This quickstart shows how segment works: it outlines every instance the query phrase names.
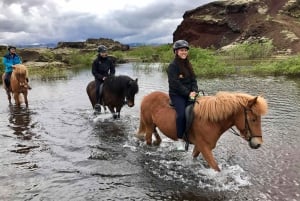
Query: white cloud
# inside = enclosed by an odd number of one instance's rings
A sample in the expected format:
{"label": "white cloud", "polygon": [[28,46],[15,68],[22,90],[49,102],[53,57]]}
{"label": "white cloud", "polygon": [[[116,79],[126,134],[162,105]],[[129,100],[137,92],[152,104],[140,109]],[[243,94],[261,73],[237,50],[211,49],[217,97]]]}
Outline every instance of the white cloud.
{"label": "white cloud", "polygon": [[99,1],[89,0],[28,0],[24,1],[16,0],[3,0],[0,3],[1,14],[0,15],[0,44],[12,44],[51,43],[56,43],[60,41],[81,41],[90,38],[110,38],[124,43],[139,42],[149,42],[167,43],[172,42],[173,33],[182,20],[184,12],[202,5],[210,1],[196,0],[192,1],[182,0],[130,0],[126,1],[122,0]]}

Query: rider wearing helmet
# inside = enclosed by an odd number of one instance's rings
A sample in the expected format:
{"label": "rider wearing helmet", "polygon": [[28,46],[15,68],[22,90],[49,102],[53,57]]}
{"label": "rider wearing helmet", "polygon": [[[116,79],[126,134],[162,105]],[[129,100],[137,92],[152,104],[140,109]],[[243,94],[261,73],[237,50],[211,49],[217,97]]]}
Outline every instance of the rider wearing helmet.
{"label": "rider wearing helmet", "polygon": [[21,58],[16,53],[16,47],[14,46],[8,46],[8,53],[4,55],[3,59],[3,63],[5,67],[5,75],[4,80],[7,90],[10,86],[10,80],[13,69],[13,65],[22,63],[21,62]]}
{"label": "rider wearing helmet", "polygon": [[175,108],[176,112],[176,123],[177,137],[183,139],[186,129],[186,124],[185,109],[190,103],[191,105],[190,99],[194,99],[197,94],[198,90],[197,82],[195,74],[191,64],[188,58],[189,45],[187,41],[183,40],[177,40],[173,45],[173,50],[175,57],[173,61],[169,65],[167,71],[168,76],[169,92],[169,96],[171,100],[172,104]]}
{"label": "rider wearing helmet", "polygon": [[98,54],[96,59],[93,61],[92,66],[92,74],[94,75],[96,84],[96,104],[94,107],[95,110],[99,111],[101,107],[100,108],[100,104],[102,100],[102,85],[104,81],[107,77],[115,74],[115,65],[113,61],[108,57],[108,53],[107,52],[108,48],[106,46],[102,45],[100,45],[97,49]]}

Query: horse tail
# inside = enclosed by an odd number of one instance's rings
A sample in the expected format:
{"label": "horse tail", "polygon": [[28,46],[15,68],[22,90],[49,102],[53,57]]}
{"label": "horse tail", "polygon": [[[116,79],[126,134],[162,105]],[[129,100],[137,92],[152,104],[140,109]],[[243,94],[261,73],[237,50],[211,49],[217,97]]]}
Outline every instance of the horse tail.
{"label": "horse tail", "polygon": [[145,140],[146,132],[146,127],[144,122],[142,118],[142,117],[141,115],[140,122],[138,132],[137,131],[136,137],[140,139],[141,140]]}

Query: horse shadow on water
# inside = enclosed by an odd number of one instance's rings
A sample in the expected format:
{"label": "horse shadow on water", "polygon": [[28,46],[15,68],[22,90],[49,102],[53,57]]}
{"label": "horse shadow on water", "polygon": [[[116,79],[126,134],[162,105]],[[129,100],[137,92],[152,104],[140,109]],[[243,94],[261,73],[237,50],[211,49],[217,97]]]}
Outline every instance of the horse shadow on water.
{"label": "horse shadow on water", "polygon": [[[107,106],[109,110],[112,114],[114,119],[120,118],[120,113],[122,108],[126,103],[129,107],[133,107],[135,103],[135,96],[138,92],[138,79],[133,79],[126,75],[119,75],[117,76],[111,76],[104,80],[102,92],[102,97],[101,104],[105,110]],[[96,86],[95,81],[92,81],[87,84],[86,91],[93,108],[95,107],[96,101]]]}

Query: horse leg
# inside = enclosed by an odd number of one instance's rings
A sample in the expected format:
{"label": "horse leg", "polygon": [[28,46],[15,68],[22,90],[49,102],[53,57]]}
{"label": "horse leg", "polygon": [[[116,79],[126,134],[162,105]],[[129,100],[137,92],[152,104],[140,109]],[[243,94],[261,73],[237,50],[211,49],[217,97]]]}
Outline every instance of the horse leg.
{"label": "horse leg", "polygon": [[194,158],[198,157],[200,153],[197,149],[195,145],[193,149],[192,155]]}
{"label": "horse leg", "polygon": [[7,89],[6,88],[6,93],[8,97],[9,104],[11,105],[12,104],[11,99],[11,92]]}
{"label": "horse leg", "polygon": [[27,95],[28,95],[26,91],[25,93],[23,93],[25,103],[27,108],[28,108],[28,100]]}
{"label": "horse leg", "polygon": [[116,113],[118,119],[119,117],[120,119],[120,115],[121,107],[117,107],[116,110],[117,115]]}
{"label": "horse leg", "polygon": [[154,129],[154,135],[156,139],[153,143],[153,145],[158,145],[156,146],[160,145],[161,141],[162,141],[156,129]]}
{"label": "horse leg", "polygon": [[115,111],[114,107],[110,106],[108,106],[109,109],[113,116],[113,119],[117,119],[118,116]]}
{"label": "horse leg", "polygon": [[19,93],[13,93],[14,99],[17,106],[20,106],[19,95]]}
{"label": "horse leg", "polygon": [[210,167],[215,170],[219,172],[220,172],[220,168],[219,168],[217,163],[212,153],[212,151],[209,147],[205,146],[201,146],[200,148],[199,146],[200,151],[202,154],[204,158],[207,162]]}

